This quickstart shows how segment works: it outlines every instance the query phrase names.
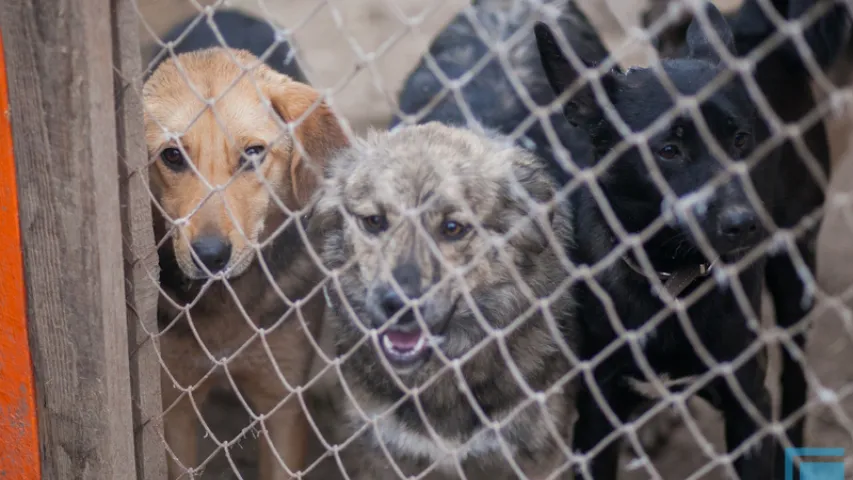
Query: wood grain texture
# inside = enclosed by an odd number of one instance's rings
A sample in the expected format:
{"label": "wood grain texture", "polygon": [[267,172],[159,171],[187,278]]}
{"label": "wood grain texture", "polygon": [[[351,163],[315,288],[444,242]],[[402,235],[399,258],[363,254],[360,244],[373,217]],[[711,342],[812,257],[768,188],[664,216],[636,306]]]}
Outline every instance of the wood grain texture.
{"label": "wood grain texture", "polygon": [[15,168],[6,76],[6,69],[2,38],[0,32],[0,240],[0,335],[0,478],[17,478],[23,480],[36,480],[41,479],[34,382],[28,339],[26,308],[26,294],[20,236]]}
{"label": "wood grain texture", "polygon": [[165,449],[161,422],[162,403],[160,389],[160,366],[156,342],[151,334],[157,332],[156,314],[159,289],[156,284],[159,269],[152,226],[151,202],[148,190],[148,157],[144,139],[143,114],[141,99],[142,75],[137,14],[132,0],[112,0],[116,101],[116,119],[118,148],[124,264],[125,271],[131,384],[133,400],[133,420],[137,475],[139,480],[159,480],[167,477]]}
{"label": "wood grain texture", "polygon": [[43,479],[135,479],[132,419],[119,199],[110,0],[0,0],[0,26],[5,44],[26,279],[29,332],[35,374]]}

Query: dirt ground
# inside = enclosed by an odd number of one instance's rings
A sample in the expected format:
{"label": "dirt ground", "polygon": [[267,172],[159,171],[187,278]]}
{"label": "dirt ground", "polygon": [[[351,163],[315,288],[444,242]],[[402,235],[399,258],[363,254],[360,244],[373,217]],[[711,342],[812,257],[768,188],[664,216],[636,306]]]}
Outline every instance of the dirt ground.
{"label": "dirt ground", "polygon": [[[463,0],[281,0],[275,1],[233,0],[225,4],[268,17],[282,26],[293,29],[300,63],[315,88],[330,89],[333,108],[348,122],[355,133],[361,134],[370,128],[382,128],[390,118],[397,92],[432,38],[467,1]],[[818,311],[809,341],[807,364],[814,404],[809,408],[808,445],[853,449],[853,347],[853,316],[849,307],[853,304],[853,188],[853,153],[846,146],[853,131],[853,110],[849,107],[831,120],[835,170],[819,246],[818,271]],[[683,425],[674,431],[652,461],[660,479],[727,479],[720,468],[697,474],[709,461],[694,435]],[[637,13],[644,3],[636,0],[606,0],[616,16],[602,14],[603,0],[588,0],[586,9],[612,48],[623,44],[625,32],[639,23]],[[142,42],[149,45],[153,34],[162,33],[172,25],[197,12],[189,0],[138,0],[143,25],[140,31]],[[223,395],[215,397],[205,412],[205,419],[222,429],[223,438],[232,438],[248,421],[242,406]],[[696,401],[697,423],[716,454],[723,452],[720,416]],[[253,442],[246,441],[229,452],[243,478],[256,478]],[[224,455],[218,455],[209,465],[203,479],[236,478]],[[630,461],[632,456],[625,453],[625,480],[659,478]],[[333,464],[317,469],[309,478],[336,479]],[[408,28],[400,18],[425,17],[417,28]],[[723,8],[736,4],[737,0],[714,1]],[[853,478],[853,470],[848,459],[849,478]],[[637,50],[626,62],[638,59]]]}

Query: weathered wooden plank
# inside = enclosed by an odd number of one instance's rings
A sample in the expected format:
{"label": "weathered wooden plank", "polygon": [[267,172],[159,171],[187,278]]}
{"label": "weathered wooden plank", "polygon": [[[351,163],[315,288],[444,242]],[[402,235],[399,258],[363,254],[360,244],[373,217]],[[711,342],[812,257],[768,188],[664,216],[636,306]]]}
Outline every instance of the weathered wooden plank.
{"label": "weathered wooden plank", "polygon": [[4,37],[20,204],[20,217],[26,279],[29,331],[35,373],[43,479],[135,479],[131,402],[119,198],[110,11],[109,0],[0,1],[0,28]]}
{"label": "weathered wooden plank", "polygon": [[120,184],[120,194],[124,247],[131,382],[137,475],[140,480],[159,480],[167,477],[166,461],[161,421],[162,403],[160,392],[160,365],[152,333],[157,333],[156,316],[158,291],[155,281],[159,269],[152,227],[151,204],[147,186],[147,167],[148,161],[143,132],[143,115],[141,101],[141,63],[137,13],[131,0],[112,0],[113,7],[112,18],[116,75],[116,115]]}

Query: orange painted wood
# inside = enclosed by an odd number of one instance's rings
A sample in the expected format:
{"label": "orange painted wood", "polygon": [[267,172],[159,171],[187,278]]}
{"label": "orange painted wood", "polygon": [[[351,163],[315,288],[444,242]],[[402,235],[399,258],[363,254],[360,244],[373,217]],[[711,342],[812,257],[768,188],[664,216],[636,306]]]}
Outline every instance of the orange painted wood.
{"label": "orange painted wood", "polygon": [[28,340],[25,283],[18,212],[18,202],[15,166],[9,108],[8,91],[2,38],[0,34],[0,478],[35,480],[41,478],[40,458],[32,364]]}

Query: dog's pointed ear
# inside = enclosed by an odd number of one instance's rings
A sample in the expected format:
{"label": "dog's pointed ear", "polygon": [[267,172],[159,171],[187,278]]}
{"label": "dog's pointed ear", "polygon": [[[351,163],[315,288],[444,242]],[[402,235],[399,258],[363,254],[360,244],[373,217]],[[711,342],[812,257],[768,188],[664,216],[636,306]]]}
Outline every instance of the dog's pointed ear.
{"label": "dog's pointed ear", "polygon": [[337,151],[348,146],[349,141],[336,116],[325,102],[321,101],[319,92],[305,84],[288,79],[281,85],[277,85],[269,94],[273,107],[285,123],[294,123],[295,136],[294,141],[300,144],[293,146],[290,168],[291,189],[298,206],[302,208],[309,203],[314,192],[321,183],[327,159]]}
{"label": "dog's pointed ear", "polygon": [[[721,57],[720,52],[714,46],[709,39],[707,33],[704,29],[698,18],[694,18],[687,30],[686,37],[690,58],[707,60],[716,63],[720,61]],[[705,7],[705,11],[709,21],[714,31],[720,39],[725,47],[733,54],[735,53],[735,47],[733,33],[726,19],[713,3],[708,2]]]}
{"label": "dog's pointed ear", "polygon": [[[534,29],[541,62],[548,80],[554,92],[558,96],[573,86],[583,75],[572,64],[562,50],[550,28],[543,23],[539,22],[535,25]],[[600,116],[600,108],[593,90],[588,84],[581,88],[569,99],[564,108],[564,112],[567,118],[573,125],[577,126],[592,118]],[[607,90],[611,80],[609,74],[602,79]],[[592,66],[585,63],[586,68]]]}

